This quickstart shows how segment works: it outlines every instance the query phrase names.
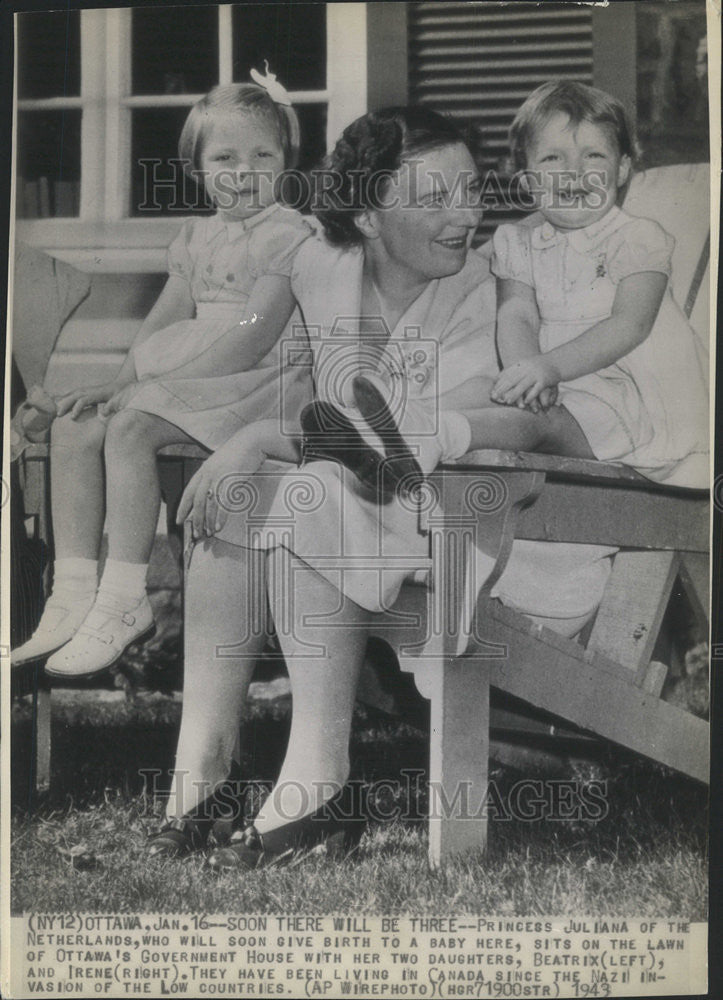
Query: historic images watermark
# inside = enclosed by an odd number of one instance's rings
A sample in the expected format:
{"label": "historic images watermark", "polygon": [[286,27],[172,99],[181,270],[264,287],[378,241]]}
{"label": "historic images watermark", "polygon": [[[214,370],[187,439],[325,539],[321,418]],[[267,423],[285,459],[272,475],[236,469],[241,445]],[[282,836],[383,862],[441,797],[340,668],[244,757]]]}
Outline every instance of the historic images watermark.
{"label": "historic images watermark", "polygon": [[[419,183],[424,160],[405,161],[411,177],[403,198],[388,191],[395,172],[388,170],[379,170],[369,173],[350,171],[352,182],[342,191],[342,176],[336,171],[322,167],[306,171],[290,169],[275,175],[270,171],[221,170],[214,175],[214,207],[223,212],[235,210],[240,200],[239,181],[244,181],[243,204],[248,212],[259,212],[265,207],[261,197],[262,181],[272,184],[275,201],[297,210],[361,212],[369,208],[442,208],[454,210],[510,210],[531,211],[545,196],[548,206],[559,210],[602,207],[606,197],[606,172],[602,170],[520,170],[509,176],[490,169],[481,174],[473,171],[460,171],[452,188],[446,186],[440,172],[425,168],[425,185]],[[204,184],[207,172],[180,158],[143,158],[138,161],[143,173],[142,197],[136,206],[138,213],[157,213],[161,211],[183,214],[208,207]],[[159,198],[164,192],[172,197],[164,206]],[[248,187],[249,176],[254,180]]]}
{"label": "historic images watermark", "polygon": [[[330,816],[338,820],[353,820],[360,815],[379,823],[420,819],[416,803],[421,793],[429,803],[425,816],[437,819],[515,821],[524,823],[553,822],[594,824],[604,819],[609,811],[607,779],[524,778],[509,784],[488,780],[484,794],[475,796],[472,781],[461,781],[450,787],[442,787],[440,782],[427,779],[423,770],[401,769],[399,778],[372,781],[349,780],[345,797],[333,798],[339,787],[324,782],[312,783],[311,787],[292,781],[276,785],[270,781],[236,781],[229,779],[214,786],[206,782],[194,781],[200,804],[195,815],[232,825],[245,819],[249,808],[252,812],[274,788],[276,808],[286,821],[293,821],[312,813],[317,801],[326,801]],[[144,785],[143,796],[157,800],[169,798],[167,777],[161,769],[149,768],[140,770]],[[185,772],[175,771],[177,784]]]}

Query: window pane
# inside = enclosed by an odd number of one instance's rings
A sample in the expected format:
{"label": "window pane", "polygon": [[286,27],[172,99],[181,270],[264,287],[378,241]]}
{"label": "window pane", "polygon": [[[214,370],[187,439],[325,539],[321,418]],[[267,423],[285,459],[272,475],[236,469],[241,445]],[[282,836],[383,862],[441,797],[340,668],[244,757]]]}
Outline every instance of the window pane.
{"label": "window pane", "polygon": [[79,215],[80,138],[81,110],[60,111],[24,111],[18,113],[17,132],[17,213],[19,218],[30,218],[54,216],[75,216]]}
{"label": "window pane", "polygon": [[68,96],[80,96],[80,33],[79,10],[50,12],[27,13],[17,14],[18,62],[18,97],[22,99]]}
{"label": "window pane", "polygon": [[250,69],[264,70],[264,60],[268,60],[270,70],[288,90],[324,89],[326,85],[326,4],[281,3],[277,4],[263,4],[233,5],[233,66],[234,80],[244,82],[248,80]]}
{"label": "window pane", "polygon": [[132,9],[132,94],[145,94],[205,93],[218,83],[218,12],[216,6],[164,7],[156,8],[149,6]]}
{"label": "window pane", "polygon": [[134,216],[149,217],[190,214],[212,210],[212,206],[207,203],[203,189],[199,189],[193,180],[185,176],[178,162],[178,139],[189,109],[175,107],[158,109],[135,109],[132,114],[132,174],[130,214]]}
{"label": "window pane", "polygon": [[312,104],[308,105],[296,105],[295,110],[299,119],[301,138],[301,145],[298,167],[302,170],[308,170],[319,165],[326,152],[326,138],[327,108],[326,104]]}

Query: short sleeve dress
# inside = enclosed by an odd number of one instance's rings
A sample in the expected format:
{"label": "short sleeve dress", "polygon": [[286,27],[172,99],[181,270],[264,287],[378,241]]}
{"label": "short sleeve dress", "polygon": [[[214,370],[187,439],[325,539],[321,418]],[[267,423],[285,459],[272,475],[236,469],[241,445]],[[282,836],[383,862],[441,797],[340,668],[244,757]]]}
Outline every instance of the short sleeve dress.
{"label": "short sleeve dress", "polygon": [[140,386],[127,407],[159,415],[211,450],[218,448],[246,423],[283,414],[284,421],[294,422],[303,404],[312,396],[307,366],[287,364],[288,343],[301,323],[297,309],[274,347],[252,370],[203,378],[163,379],[163,375],[196,358],[227,332],[234,321],[242,315],[257,278],[268,275],[290,276],[296,252],[313,231],[299,213],[275,203],[248,220],[229,221],[219,214],[187,220],[168,250],[168,272],[188,282],[196,308],[195,318],[175,323],[154,333],[133,351],[138,378],[155,380]]}
{"label": "short sleeve dress", "polygon": [[[249,548],[285,548],[330,581],[339,590],[372,613],[392,608],[404,580],[426,581],[430,566],[429,537],[420,527],[417,508],[396,500],[380,507],[361,496],[355,475],[332,461],[319,461],[288,471],[268,462],[251,481],[235,490],[231,470],[226,508],[232,512],[219,536],[224,541]],[[387,370],[397,368],[411,398],[431,400],[474,377],[498,372],[495,348],[495,289],[486,259],[472,251],[459,274],[431,281],[400,321],[383,347]],[[359,335],[363,253],[336,249],[318,238],[307,241],[296,256],[291,283],[306,322],[314,361],[314,378],[317,396],[343,407],[347,381],[368,358],[369,342]],[[492,593],[526,613],[567,622],[588,615],[598,604],[609,572],[609,548],[516,541],[508,565]],[[476,586],[482,586],[494,563],[480,551],[476,571]]]}
{"label": "short sleeve dress", "polygon": [[[709,478],[707,361],[703,348],[668,287],[651,333],[638,347],[608,367],[560,385],[558,402],[567,408],[580,425],[597,459],[625,463],[655,481],[672,485],[706,487]],[[500,225],[493,238],[492,271],[500,278],[512,278],[534,288],[541,318],[540,348],[543,353],[572,340],[599,321],[610,317],[619,281],[630,275],[651,270],[669,275],[674,241],[655,221],[632,217],[617,207],[586,228],[564,232],[545,222],[536,226]]]}

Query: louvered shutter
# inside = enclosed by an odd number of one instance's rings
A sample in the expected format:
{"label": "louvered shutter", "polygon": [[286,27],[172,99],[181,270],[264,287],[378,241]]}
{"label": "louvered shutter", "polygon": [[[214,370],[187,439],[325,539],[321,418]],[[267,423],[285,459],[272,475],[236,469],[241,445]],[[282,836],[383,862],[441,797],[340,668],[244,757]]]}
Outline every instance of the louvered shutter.
{"label": "louvered shutter", "polygon": [[[508,154],[507,135],[512,119],[526,96],[538,85],[554,77],[593,83],[592,14],[590,8],[570,3],[515,4],[424,2],[408,4],[409,91],[411,103],[425,103],[460,120],[460,124],[469,125],[480,141],[478,164],[482,170],[501,170]],[[498,224],[519,217],[520,213],[506,208],[487,209],[479,234],[481,241],[487,240]]]}

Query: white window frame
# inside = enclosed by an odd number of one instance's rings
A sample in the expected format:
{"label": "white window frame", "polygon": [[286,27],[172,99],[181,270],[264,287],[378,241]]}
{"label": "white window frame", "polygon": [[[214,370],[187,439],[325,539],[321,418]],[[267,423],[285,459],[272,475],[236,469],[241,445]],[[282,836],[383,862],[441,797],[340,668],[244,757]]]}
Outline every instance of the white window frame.
{"label": "white window frame", "polygon": [[[131,137],[132,110],[137,108],[190,107],[202,94],[160,95],[132,95],[131,90],[131,8],[81,9],[80,14],[81,96],[16,101],[15,110],[82,108],[80,205],[78,218],[16,219],[15,237],[91,272],[157,272],[165,267],[165,251],[184,217],[148,219],[129,217]],[[333,143],[347,123],[367,111],[367,5],[363,3],[330,3],[326,4],[327,68],[326,89],[289,92],[293,102],[327,104],[327,145]],[[232,5],[218,5],[219,83],[232,83]]]}

